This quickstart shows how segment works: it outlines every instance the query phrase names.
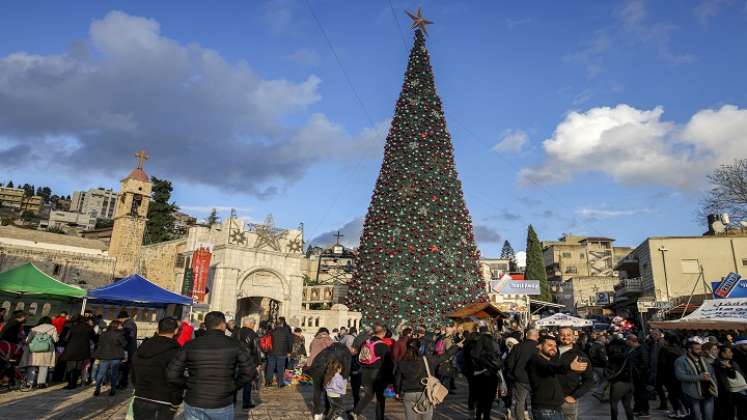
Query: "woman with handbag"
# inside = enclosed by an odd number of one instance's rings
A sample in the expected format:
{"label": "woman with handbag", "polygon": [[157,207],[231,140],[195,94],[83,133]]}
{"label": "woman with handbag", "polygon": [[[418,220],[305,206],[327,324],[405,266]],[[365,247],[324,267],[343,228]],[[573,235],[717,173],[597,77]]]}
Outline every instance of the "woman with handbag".
{"label": "woman with handbag", "polygon": [[[410,339],[407,344],[407,348],[403,357],[397,365],[395,376],[395,389],[403,402],[406,420],[432,420],[434,404],[429,394],[435,385],[441,385],[433,375],[435,367],[452,358],[461,347],[462,343],[451,346],[446,352],[440,355],[429,355],[421,356],[419,351],[421,344],[420,339]],[[442,391],[449,392],[441,384]]]}
{"label": "woman with handbag", "polygon": [[52,324],[51,318],[45,316],[41,318],[37,326],[33,327],[26,339],[26,346],[19,366],[29,368],[29,378],[31,383],[36,382],[37,388],[46,388],[49,368],[53,368],[56,361],[55,344],[58,340],[57,328]]}

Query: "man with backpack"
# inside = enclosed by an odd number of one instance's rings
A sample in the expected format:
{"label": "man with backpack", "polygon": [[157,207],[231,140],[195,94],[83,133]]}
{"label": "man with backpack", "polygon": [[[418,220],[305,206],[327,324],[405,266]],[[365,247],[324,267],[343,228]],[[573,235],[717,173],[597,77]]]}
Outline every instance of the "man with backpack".
{"label": "man with backpack", "polygon": [[386,337],[387,329],[383,323],[376,321],[373,325],[373,333],[370,338],[363,341],[358,352],[358,361],[361,366],[361,385],[365,391],[363,396],[350,414],[353,420],[358,420],[366,406],[376,397],[377,403],[375,420],[384,420],[385,402],[384,392],[387,386],[392,380],[393,366],[390,346],[386,343],[392,340]]}
{"label": "man with backpack", "polygon": [[479,326],[479,335],[471,348],[469,356],[472,360],[473,372],[473,383],[475,387],[476,420],[486,420],[490,419],[490,413],[495,400],[499,384],[499,372],[502,366],[498,344],[490,333],[487,326]]}
{"label": "man with backpack", "polygon": [[266,388],[272,386],[273,377],[277,376],[277,385],[279,389],[285,386],[284,378],[284,374],[287,362],[291,355],[293,339],[290,327],[287,325],[284,317],[279,317],[276,325],[270,334],[271,338],[271,348],[267,357],[267,363],[265,384]]}

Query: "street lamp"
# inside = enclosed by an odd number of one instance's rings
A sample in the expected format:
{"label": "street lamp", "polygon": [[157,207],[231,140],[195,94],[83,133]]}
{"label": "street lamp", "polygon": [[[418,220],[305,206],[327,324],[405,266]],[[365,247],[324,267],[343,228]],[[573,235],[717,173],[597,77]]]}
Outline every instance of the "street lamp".
{"label": "street lamp", "polygon": [[670,299],[670,290],[668,282],[668,278],[667,269],[666,265],[665,252],[670,251],[662,244],[657,250],[661,252],[663,268],[664,271],[665,287],[667,295],[667,301],[671,300]]}

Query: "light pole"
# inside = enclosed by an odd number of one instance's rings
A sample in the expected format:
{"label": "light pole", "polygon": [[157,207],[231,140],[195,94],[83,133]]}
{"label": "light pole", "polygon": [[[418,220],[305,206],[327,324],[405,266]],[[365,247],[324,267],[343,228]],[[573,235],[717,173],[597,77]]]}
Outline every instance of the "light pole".
{"label": "light pole", "polygon": [[668,303],[670,300],[670,290],[668,282],[668,277],[666,263],[665,254],[668,250],[663,244],[657,249],[661,252],[664,275],[665,282],[666,296]]}

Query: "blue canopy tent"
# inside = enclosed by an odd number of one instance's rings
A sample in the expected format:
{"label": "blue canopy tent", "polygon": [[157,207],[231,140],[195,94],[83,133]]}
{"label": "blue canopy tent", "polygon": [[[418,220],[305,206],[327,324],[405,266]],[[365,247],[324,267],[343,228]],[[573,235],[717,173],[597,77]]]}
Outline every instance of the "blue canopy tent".
{"label": "blue canopy tent", "polygon": [[174,293],[159,286],[145,278],[137,274],[133,274],[116,282],[106,286],[91,290],[88,293],[87,299],[96,300],[96,302],[129,303],[145,306],[165,306],[170,304],[189,305],[193,305],[192,298]]}

